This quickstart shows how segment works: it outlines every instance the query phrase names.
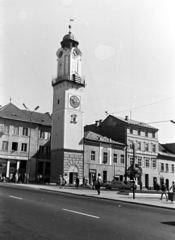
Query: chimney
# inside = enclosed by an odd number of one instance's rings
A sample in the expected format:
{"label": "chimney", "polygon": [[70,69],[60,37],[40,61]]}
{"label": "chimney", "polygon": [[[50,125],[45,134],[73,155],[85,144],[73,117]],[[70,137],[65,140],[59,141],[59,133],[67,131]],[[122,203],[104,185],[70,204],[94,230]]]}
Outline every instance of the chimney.
{"label": "chimney", "polygon": [[128,121],[128,116],[125,116],[125,120]]}
{"label": "chimney", "polygon": [[97,128],[99,125],[99,121],[97,121],[99,120],[95,121],[96,125]]}

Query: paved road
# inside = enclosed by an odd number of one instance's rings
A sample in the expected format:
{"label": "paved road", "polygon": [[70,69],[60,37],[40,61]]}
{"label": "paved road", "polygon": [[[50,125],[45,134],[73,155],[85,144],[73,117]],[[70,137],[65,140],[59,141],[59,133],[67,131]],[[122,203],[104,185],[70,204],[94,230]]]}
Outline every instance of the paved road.
{"label": "paved road", "polygon": [[150,239],[157,240],[165,239],[169,240],[174,239],[175,233],[175,216],[174,211],[130,204],[121,202],[116,202],[73,195],[69,195],[62,193],[55,193],[36,190],[19,188],[18,186],[4,186],[0,188],[0,203],[1,207],[0,214],[0,239],[5,240],[24,240],[33,239],[41,240],[49,239],[53,240],[57,239],[62,240],[96,239],[104,240],[102,239],[111,240],[117,239],[134,240],[139,239],[146,240]]}

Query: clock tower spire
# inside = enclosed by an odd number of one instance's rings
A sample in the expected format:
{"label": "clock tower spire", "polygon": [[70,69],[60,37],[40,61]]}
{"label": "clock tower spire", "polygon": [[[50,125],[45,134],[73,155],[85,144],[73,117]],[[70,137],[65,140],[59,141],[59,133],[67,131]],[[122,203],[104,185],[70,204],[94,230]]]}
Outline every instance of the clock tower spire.
{"label": "clock tower spire", "polygon": [[[81,73],[81,63],[82,53],[78,47],[79,43],[76,38],[71,32],[71,25],[69,25],[69,33],[64,36],[61,42],[61,46],[56,53],[57,57],[57,73],[56,77],[52,79],[53,93],[53,101],[52,124],[51,153],[51,182],[56,182],[59,180],[59,176],[62,175],[66,180],[70,184],[74,182],[74,178],[78,175],[81,180],[83,177],[83,146],[82,142],[84,134],[84,115],[82,101],[84,92],[85,84],[85,79]],[[73,21],[72,19],[69,21]]]}

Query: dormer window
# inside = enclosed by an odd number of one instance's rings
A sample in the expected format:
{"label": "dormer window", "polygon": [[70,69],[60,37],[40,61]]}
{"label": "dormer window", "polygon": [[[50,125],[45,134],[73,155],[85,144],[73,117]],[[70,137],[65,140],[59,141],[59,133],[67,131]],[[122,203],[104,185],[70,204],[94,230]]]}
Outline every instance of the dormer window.
{"label": "dormer window", "polygon": [[148,137],[148,131],[146,129],[145,134],[145,136]]}
{"label": "dormer window", "polygon": [[140,129],[138,129],[138,135],[140,135]]}
{"label": "dormer window", "polygon": [[71,123],[77,123],[77,116],[78,115],[75,114],[71,115]]}
{"label": "dormer window", "polygon": [[133,134],[133,128],[131,126],[130,130],[130,134]]}

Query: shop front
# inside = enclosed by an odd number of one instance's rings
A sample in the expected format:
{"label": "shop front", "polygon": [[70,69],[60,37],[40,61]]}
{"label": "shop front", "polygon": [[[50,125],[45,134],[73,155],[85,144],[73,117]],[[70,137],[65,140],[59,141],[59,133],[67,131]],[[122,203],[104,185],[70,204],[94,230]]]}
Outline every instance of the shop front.
{"label": "shop front", "polygon": [[25,159],[18,157],[16,157],[12,158],[8,156],[4,157],[5,156],[0,156],[0,176],[3,176],[10,179],[12,178],[13,174],[17,172],[17,173],[22,174],[26,173],[27,162],[27,158]]}

